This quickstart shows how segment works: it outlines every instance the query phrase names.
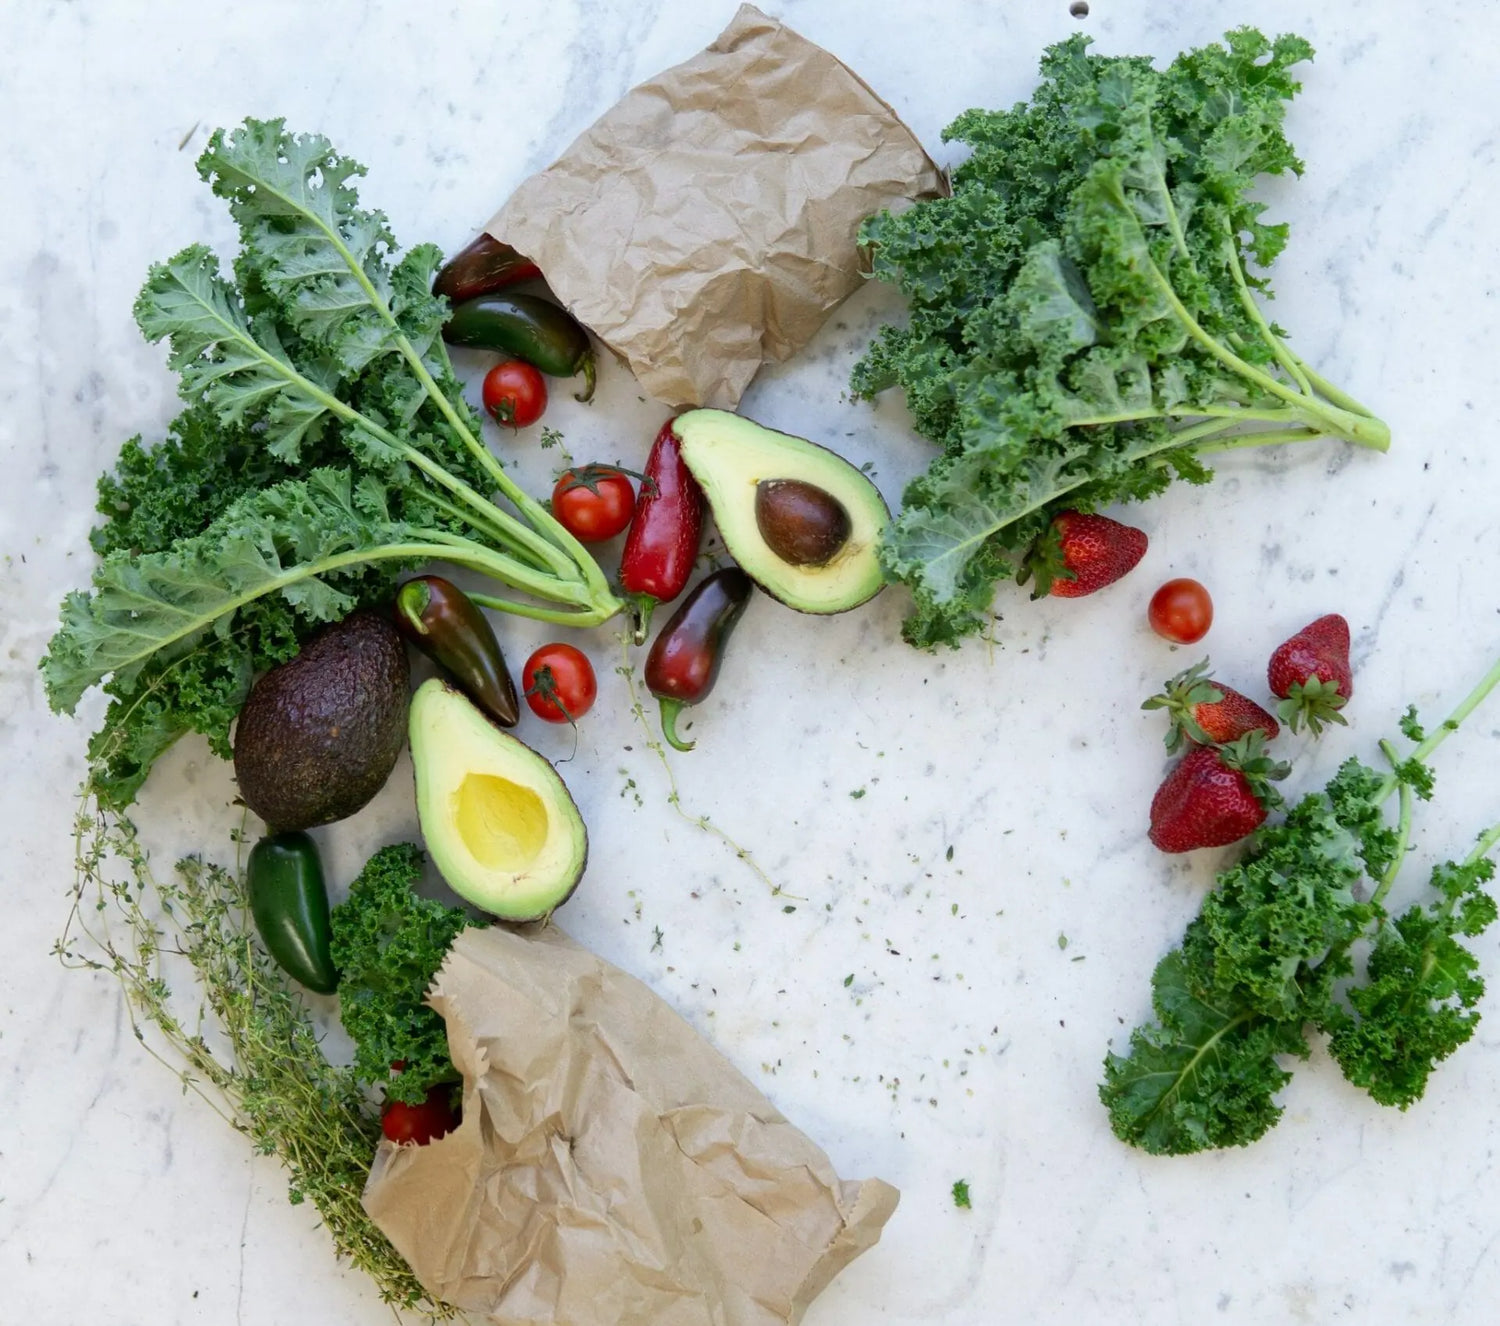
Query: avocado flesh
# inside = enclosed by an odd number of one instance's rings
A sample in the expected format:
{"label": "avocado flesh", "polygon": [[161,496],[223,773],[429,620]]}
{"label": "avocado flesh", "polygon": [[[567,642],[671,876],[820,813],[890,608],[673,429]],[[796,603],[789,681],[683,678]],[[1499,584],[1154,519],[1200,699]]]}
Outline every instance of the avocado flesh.
{"label": "avocado flesh", "polygon": [[547,760],[493,724],[462,694],[435,677],[421,685],[411,701],[409,737],[415,775],[418,816],[430,858],[454,892],[488,913],[513,922],[543,918],[569,898],[583,873],[587,855],[587,831],[566,786]]}
{"label": "avocado flesh", "polygon": [[[876,556],[879,539],[891,516],[876,486],[859,470],[834,452],[804,439],[772,430],[740,416],[712,408],[685,412],[672,422],[683,460],[704,491],[728,552],[762,590],[790,607],[806,613],[829,614],[847,611],[869,600],[884,587],[884,578]],[[755,519],[757,485],[767,480],[798,480],[822,489],[843,506],[850,519],[849,537],[827,562],[815,565],[793,565],[769,549]]]}

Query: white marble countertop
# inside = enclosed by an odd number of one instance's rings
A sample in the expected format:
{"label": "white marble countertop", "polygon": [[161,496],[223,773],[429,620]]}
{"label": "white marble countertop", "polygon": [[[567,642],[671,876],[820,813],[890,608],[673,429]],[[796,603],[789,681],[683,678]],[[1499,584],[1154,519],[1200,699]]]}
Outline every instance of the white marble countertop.
{"label": "white marble countertop", "polygon": [[[801,903],[789,913],[732,854],[670,813],[662,774],[625,714],[607,631],[589,639],[605,688],[566,774],[593,831],[593,861],[563,926],[670,1000],[853,1176],[880,1174],[904,1194],[883,1239],[812,1307],[808,1326],[1264,1322],[1490,1323],[1500,1294],[1500,980],[1478,1032],[1406,1115],[1373,1105],[1318,1052],[1285,1091],[1285,1120],[1251,1150],[1154,1160],[1115,1142],[1095,1093],[1105,1046],[1146,1015],[1151,964],[1180,935],[1221,855],[1168,863],[1145,840],[1145,805],[1163,767],[1158,723],[1137,704],[1186,661],[1145,629],[1145,600],[1171,574],[1197,575],[1214,589],[1219,618],[1204,646],[1225,680],[1255,685],[1272,644],[1320,612],[1341,610],[1354,626],[1358,690],[1351,726],[1295,753],[1293,789],[1315,785],[1347,753],[1369,756],[1409,699],[1434,715],[1482,673],[1500,645],[1495,239],[1499,7],[1388,0],[1349,5],[1097,0],[1083,26],[1107,53],[1173,54],[1243,22],[1306,34],[1319,50],[1288,121],[1307,174],[1264,191],[1293,238],[1276,271],[1277,316],[1303,354],[1390,422],[1395,444],[1385,458],[1330,445],[1226,460],[1213,487],[1178,489],[1132,514],[1153,538],[1146,562],[1111,592],[1073,603],[1002,591],[996,644],[928,658],[898,644],[899,593],[842,618],[808,621],[758,599],[742,624],[692,754],[676,762],[685,802],[743,842]],[[266,114],[321,132],[369,167],[362,198],[388,212],[397,238],[458,247],[519,180],[549,160],[631,84],[697,51],[728,21],[734,5],[570,0],[547,6],[92,1],[4,5],[0,16],[0,440],[0,774],[7,855],[0,975],[0,1320],[36,1326],[374,1324],[389,1316],[361,1276],[336,1264],[311,1208],[287,1205],[284,1177],[142,1052],[110,980],[64,972],[48,951],[66,913],[74,790],[95,705],[75,721],[49,715],[35,668],[63,593],[86,580],[93,483],[129,434],[156,434],[175,411],[174,381],[131,323],[130,304],[149,264],[200,238],[228,247],[230,222],[191,169],[209,127]],[[765,5],[859,70],[945,162],[939,130],[959,110],[1024,98],[1043,46],[1079,28],[1065,1],[872,6],[847,0],[786,0]],[[873,409],[840,399],[851,362],[898,301],[873,287],[853,298],[802,357],[756,382],[743,410],[871,461],[892,500],[928,455],[894,398]],[[1419,861],[1453,853],[1500,813],[1500,700],[1440,753],[1438,799],[1420,818]],[[231,773],[195,740],[170,753],[138,813],[175,847],[223,843]],[[641,456],[662,414],[610,365],[591,413],[558,394],[554,418],[576,455]],[[369,811],[326,834],[334,878],[346,880],[370,847],[415,829],[405,765]],[[1479,941],[1486,972],[1500,974],[1500,933]],[[525,730],[545,753],[567,754],[565,735]],[[507,637],[516,659],[540,633],[518,625]],[[968,1181],[973,1209],[955,1210],[950,1187]]]}

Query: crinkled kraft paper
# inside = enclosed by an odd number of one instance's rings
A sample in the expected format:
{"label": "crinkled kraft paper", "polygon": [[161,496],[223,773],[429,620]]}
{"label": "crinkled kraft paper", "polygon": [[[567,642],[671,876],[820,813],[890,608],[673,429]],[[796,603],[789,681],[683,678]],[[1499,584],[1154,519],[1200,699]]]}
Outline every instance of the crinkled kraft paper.
{"label": "crinkled kraft paper", "polygon": [[364,1196],[365,1207],[434,1297],[504,1326],[758,1326],[795,1322],[842,1267],[876,1242],[897,1201],[897,1190],[879,1180],[842,1182],[824,1153],[779,1114],[760,1092],[650,989],[547,927],[528,935],[495,928],[462,931],[440,971],[430,999],[445,1019],[453,1057],[464,1077],[463,1121],[457,1131],[425,1147],[381,1144]]}
{"label": "crinkled kraft paper", "polygon": [[946,189],[942,174],[892,109],[835,57],[750,5],[743,5],[728,28],[702,53],[634,89],[578,138],[555,164],[522,184],[485,230],[534,260],[568,309],[626,361],[647,393],[673,406],[708,405],[732,409],[762,363],[784,360],[802,348],[861,280],[857,230],[864,217]]}

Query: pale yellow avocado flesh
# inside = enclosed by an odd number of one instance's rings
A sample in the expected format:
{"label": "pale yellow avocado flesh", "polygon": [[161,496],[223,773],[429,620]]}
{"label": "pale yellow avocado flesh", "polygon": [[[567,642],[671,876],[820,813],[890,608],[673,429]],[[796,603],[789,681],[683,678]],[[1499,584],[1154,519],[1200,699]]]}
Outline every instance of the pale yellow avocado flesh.
{"label": "pale yellow avocado flesh", "polygon": [[[869,478],[837,454],[807,440],[773,430],[737,415],[715,409],[698,409],[679,415],[673,422],[684,462],[702,487],[729,554],[765,592],[799,611],[818,614],[841,613],[865,603],[883,588],[884,579],[876,554],[879,539],[890,518],[885,502]],[[828,562],[814,566],[797,566],[780,559],[766,545],[755,520],[755,491],[762,480],[802,480],[826,491],[841,503],[850,517],[850,537]]]}
{"label": "pale yellow avocado flesh", "polygon": [[542,918],[568,898],[582,876],[587,854],[587,831],[566,786],[548,761],[488,720],[464,695],[435,678],[420,687],[411,701],[409,735],[415,773],[418,815],[427,849],[437,869],[455,893],[495,916],[516,921]]}

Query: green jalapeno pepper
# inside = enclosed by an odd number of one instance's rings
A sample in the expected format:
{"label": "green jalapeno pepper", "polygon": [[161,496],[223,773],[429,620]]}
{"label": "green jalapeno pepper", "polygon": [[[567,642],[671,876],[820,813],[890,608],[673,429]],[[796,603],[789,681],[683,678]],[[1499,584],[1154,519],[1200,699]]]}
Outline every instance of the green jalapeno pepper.
{"label": "green jalapeno pepper", "polygon": [[296,831],[264,837],[251,850],[247,867],[247,886],[252,917],[265,948],[282,969],[307,988],[325,994],[334,992],[339,978],[331,956],[331,932],[329,906],[319,855],[314,841],[304,832]]}
{"label": "green jalapeno pepper", "polygon": [[496,293],[456,304],[443,330],[443,338],[451,344],[498,351],[523,360],[550,376],[567,377],[583,372],[585,387],[575,398],[583,402],[592,398],[595,382],[595,359],[587,331],[561,307],[535,295]]}
{"label": "green jalapeno pepper", "polygon": [[395,619],[399,632],[448,673],[471,700],[500,726],[507,728],[517,725],[520,714],[516,689],[488,617],[457,586],[437,575],[424,575],[403,583],[396,596]]}

